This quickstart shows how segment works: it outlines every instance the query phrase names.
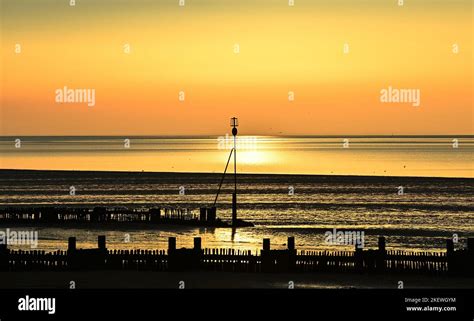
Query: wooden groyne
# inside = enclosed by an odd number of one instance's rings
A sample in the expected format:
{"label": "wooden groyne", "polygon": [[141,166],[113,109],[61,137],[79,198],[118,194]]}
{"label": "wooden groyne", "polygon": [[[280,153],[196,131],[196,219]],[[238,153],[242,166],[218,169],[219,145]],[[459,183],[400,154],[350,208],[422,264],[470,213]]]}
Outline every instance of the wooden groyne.
{"label": "wooden groyne", "polygon": [[87,208],[63,207],[12,207],[0,208],[0,224],[19,225],[35,224],[35,226],[53,226],[57,225],[78,227],[92,224],[105,225],[120,225],[125,226],[131,224],[146,226],[163,225],[207,226],[210,227],[236,227],[253,226],[252,223],[239,220],[235,220],[231,222],[226,222],[217,217],[217,209],[214,205],[213,207],[201,207],[197,215],[194,210],[186,208],[162,208],[158,207],[146,208],[102,207]]}
{"label": "wooden groyne", "polygon": [[0,245],[0,271],[67,271],[112,270],[164,271],[217,271],[261,273],[268,272],[343,272],[366,273],[415,273],[437,275],[461,275],[474,277],[474,238],[469,238],[466,249],[455,250],[452,240],[447,240],[447,252],[420,252],[393,250],[385,250],[385,237],[379,237],[379,246],[375,249],[358,249],[351,251],[298,251],[295,247],[295,240],[292,236],[288,238],[287,248],[283,250],[271,250],[270,239],[264,239],[262,248],[259,254],[244,250],[224,249],[202,249],[201,238],[194,238],[194,248],[176,248],[176,238],[170,236],[167,250],[107,250],[105,236],[98,236],[98,249],[77,249],[75,237],[69,237],[68,250],[49,252],[33,250],[28,251],[8,249],[6,245]]}

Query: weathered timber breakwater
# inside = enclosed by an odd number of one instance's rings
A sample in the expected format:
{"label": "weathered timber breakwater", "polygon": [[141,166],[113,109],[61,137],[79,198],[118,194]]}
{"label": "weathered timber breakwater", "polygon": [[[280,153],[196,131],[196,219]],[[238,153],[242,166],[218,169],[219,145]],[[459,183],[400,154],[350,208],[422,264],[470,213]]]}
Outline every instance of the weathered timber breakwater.
{"label": "weathered timber breakwater", "polygon": [[257,273],[266,272],[342,272],[385,274],[406,273],[436,275],[458,275],[474,277],[474,237],[467,240],[467,248],[454,250],[454,242],[450,238],[446,242],[446,252],[420,252],[393,250],[386,250],[384,237],[379,237],[378,249],[365,249],[357,248],[353,251],[297,251],[294,237],[289,237],[286,250],[271,250],[270,239],[264,239],[260,254],[252,254],[251,251],[228,249],[202,249],[201,238],[194,238],[194,247],[177,249],[175,236],[168,238],[168,250],[107,250],[105,236],[99,236],[97,249],[76,249],[76,237],[70,237],[68,241],[68,250],[49,252],[33,250],[29,251],[9,249],[5,244],[0,245],[0,271],[69,271],[116,270],[151,271],[202,271],[245,272]]}
{"label": "weathered timber breakwater", "polygon": [[88,226],[92,224],[109,226],[114,225],[126,226],[130,224],[136,226],[177,225],[192,226],[215,227],[244,227],[253,226],[252,222],[248,222],[235,218],[229,222],[224,221],[217,217],[217,207],[200,207],[198,216],[193,210],[184,208],[161,208],[157,207],[149,208],[101,207],[88,208],[60,207],[8,207],[0,209],[0,224],[20,225],[51,226],[69,226],[73,227]]}

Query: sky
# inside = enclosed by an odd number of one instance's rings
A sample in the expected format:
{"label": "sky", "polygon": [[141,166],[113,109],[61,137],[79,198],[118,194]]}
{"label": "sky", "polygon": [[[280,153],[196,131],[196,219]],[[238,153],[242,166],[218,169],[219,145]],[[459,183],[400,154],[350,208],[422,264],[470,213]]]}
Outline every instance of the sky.
{"label": "sky", "polygon": [[[178,1],[133,1],[77,0],[73,7],[67,1],[38,0],[1,0],[1,48],[0,83],[1,107],[0,135],[222,135],[229,131],[229,117],[239,117],[240,132],[247,135],[448,135],[473,134],[473,16],[472,1],[455,1],[405,0],[401,7],[397,1],[365,0],[295,0],[291,7],[286,0],[187,0],[182,7]],[[95,103],[92,107],[83,102],[57,102],[57,91],[65,88],[95,90]],[[419,107],[410,102],[381,102],[381,90],[389,89],[409,89],[419,93]]]}

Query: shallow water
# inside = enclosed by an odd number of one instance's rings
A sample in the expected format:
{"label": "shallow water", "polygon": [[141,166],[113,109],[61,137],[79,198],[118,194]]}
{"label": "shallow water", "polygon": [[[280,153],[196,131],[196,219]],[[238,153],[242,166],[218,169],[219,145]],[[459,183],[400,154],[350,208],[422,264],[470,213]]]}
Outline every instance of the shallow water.
{"label": "shallow water", "polygon": [[[167,237],[176,236],[178,246],[191,247],[195,236],[203,237],[203,248],[225,247],[244,249],[255,251],[261,248],[262,238],[271,237],[272,248],[284,248],[288,236],[295,236],[297,249],[354,249],[352,244],[333,245],[325,242],[325,232],[343,229],[364,233],[364,247],[376,247],[378,235],[387,236],[387,248],[426,250],[444,250],[445,239],[457,234],[460,240],[458,247],[463,245],[465,237],[474,235],[474,208],[472,201],[474,190],[474,180],[468,179],[395,178],[289,175],[239,175],[238,180],[239,218],[254,222],[255,228],[240,228],[233,233],[231,229],[176,227],[160,227],[156,230],[104,229],[97,230],[45,228],[39,229],[39,249],[66,249],[68,236],[77,236],[79,247],[96,247],[97,235],[107,234],[108,247],[115,249],[167,249]],[[69,172],[2,172],[0,188],[0,206],[65,205],[73,206],[122,205],[133,207],[152,206],[193,209],[197,214],[199,207],[210,205],[214,200],[220,176],[216,174]],[[218,200],[218,217],[230,220],[232,181],[229,176]],[[71,184],[76,187],[76,196],[68,195]],[[398,195],[399,186],[404,186],[404,195]],[[185,195],[179,195],[181,185],[185,188]],[[289,193],[289,186],[293,187],[294,194]]]}
{"label": "shallow water", "polygon": [[[474,153],[474,136],[402,137],[362,137],[358,136],[322,137],[297,137],[239,136],[237,141],[238,171],[250,173],[310,174],[450,177],[474,177],[473,157]],[[207,137],[0,137],[0,168],[71,170],[141,171],[190,172],[211,172],[222,173],[233,142],[225,133],[221,136]]]}
{"label": "shallow water", "polygon": [[[68,236],[76,235],[80,247],[94,247],[98,234],[106,234],[109,248],[166,248],[168,236],[178,236],[178,246],[192,246],[192,237],[202,236],[204,247],[226,247],[259,250],[264,237],[271,237],[273,247],[284,248],[288,236],[295,236],[298,249],[352,249],[353,245],[333,245],[325,243],[325,232],[340,228],[364,233],[364,246],[376,247],[378,234],[387,236],[387,247],[440,250],[445,248],[445,239],[457,234],[463,243],[465,236],[474,236],[473,177],[474,136],[414,137],[290,137],[238,136],[238,172],[296,175],[239,175],[238,184],[239,217],[254,222],[256,228],[241,228],[234,233],[229,229],[165,228],[158,230],[97,230],[39,229],[39,249],[66,249]],[[77,172],[53,173],[2,172],[0,179],[0,206],[15,205],[49,205],[94,206],[99,204],[137,206],[185,207],[195,209],[213,203],[219,180],[234,141],[224,134],[216,137],[0,137],[0,168],[17,169],[120,171],[136,171],[130,174],[124,173]],[[226,181],[218,203],[218,216],[229,220],[232,185],[231,176]],[[158,172],[206,172],[210,174],[148,174],[142,170]],[[345,177],[332,175],[367,175],[372,177]],[[71,185],[76,189],[76,196],[68,195]],[[420,178],[429,176],[448,177],[444,179]],[[295,174],[317,174],[326,176],[308,176]],[[447,179],[450,177],[465,177],[471,179]],[[234,170],[232,161],[228,170]],[[179,195],[180,189],[184,189],[184,195]],[[403,186],[403,195],[398,194]]]}

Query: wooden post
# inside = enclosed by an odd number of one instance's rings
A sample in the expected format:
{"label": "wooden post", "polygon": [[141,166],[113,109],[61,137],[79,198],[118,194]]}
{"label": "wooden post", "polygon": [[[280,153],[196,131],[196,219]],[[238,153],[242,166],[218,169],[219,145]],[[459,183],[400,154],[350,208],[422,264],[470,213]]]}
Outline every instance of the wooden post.
{"label": "wooden post", "polygon": [[76,250],[76,237],[69,237],[68,240],[68,252],[72,252]]}
{"label": "wooden post", "polygon": [[288,249],[288,256],[287,271],[291,271],[292,272],[296,270],[296,256],[295,239],[292,235],[291,237],[288,237],[287,245]]}
{"label": "wooden post", "polygon": [[381,236],[378,239],[378,245],[379,251],[385,251],[386,244],[385,239],[385,237]]}
{"label": "wooden post", "polygon": [[450,255],[454,253],[454,243],[452,239],[448,239],[447,238],[446,243],[447,254]]}
{"label": "wooden post", "polygon": [[385,237],[381,236],[378,239],[378,251],[376,261],[376,271],[381,272],[385,271],[386,266],[385,257],[386,259]]}
{"label": "wooden post", "polygon": [[288,241],[287,244],[288,250],[295,250],[295,238],[293,237],[288,237]]}
{"label": "wooden post", "polygon": [[273,270],[273,265],[271,253],[270,248],[270,240],[269,238],[265,238],[264,240],[263,238],[263,248],[261,252],[261,271],[264,272],[272,272]]}
{"label": "wooden post", "polygon": [[208,222],[214,222],[216,219],[216,211],[217,211],[215,206],[207,208],[207,218],[206,218]]}
{"label": "wooden post", "polygon": [[168,242],[168,252],[176,250],[176,238],[174,237],[169,237]]}
{"label": "wooden post", "polygon": [[194,250],[199,251],[201,250],[201,238],[199,237],[195,237],[194,240]]}
{"label": "wooden post", "polygon": [[150,208],[149,211],[148,216],[150,221],[153,222],[159,222],[161,218],[161,209],[159,208]]}
{"label": "wooden post", "polygon": [[193,270],[197,270],[200,269],[201,265],[202,253],[201,238],[199,237],[195,237],[194,240],[194,249],[193,253],[190,253],[191,257],[191,267]]}
{"label": "wooden post", "polygon": [[174,237],[169,237],[168,240],[168,248],[167,263],[168,271],[177,271],[180,267],[178,255],[178,251],[176,248],[176,238]]}
{"label": "wooden post", "polygon": [[98,238],[98,249],[101,250],[106,250],[106,236],[104,235],[99,235]]}
{"label": "wooden post", "polygon": [[263,250],[265,251],[269,251],[270,249],[270,240],[269,238],[265,238],[264,240],[263,238]]}
{"label": "wooden post", "polygon": [[94,258],[95,263],[93,264],[99,269],[105,269],[106,265],[106,260],[108,253],[107,254],[106,241],[106,236],[104,235],[99,235],[98,238],[98,251],[96,255],[95,256],[92,252],[91,254]]}
{"label": "wooden post", "polygon": [[77,252],[76,249],[76,238],[74,237],[69,237],[68,242],[67,261],[67,268],[70,270],[74,270],[78,268],[78,263],[76,257]]}
{"label": "wooden post", "polygon": [[203,207],[201,207],[200,210],[200,216],[199,220],[203,222],[207,221],[207,214],[206,216],[207,209]]}

